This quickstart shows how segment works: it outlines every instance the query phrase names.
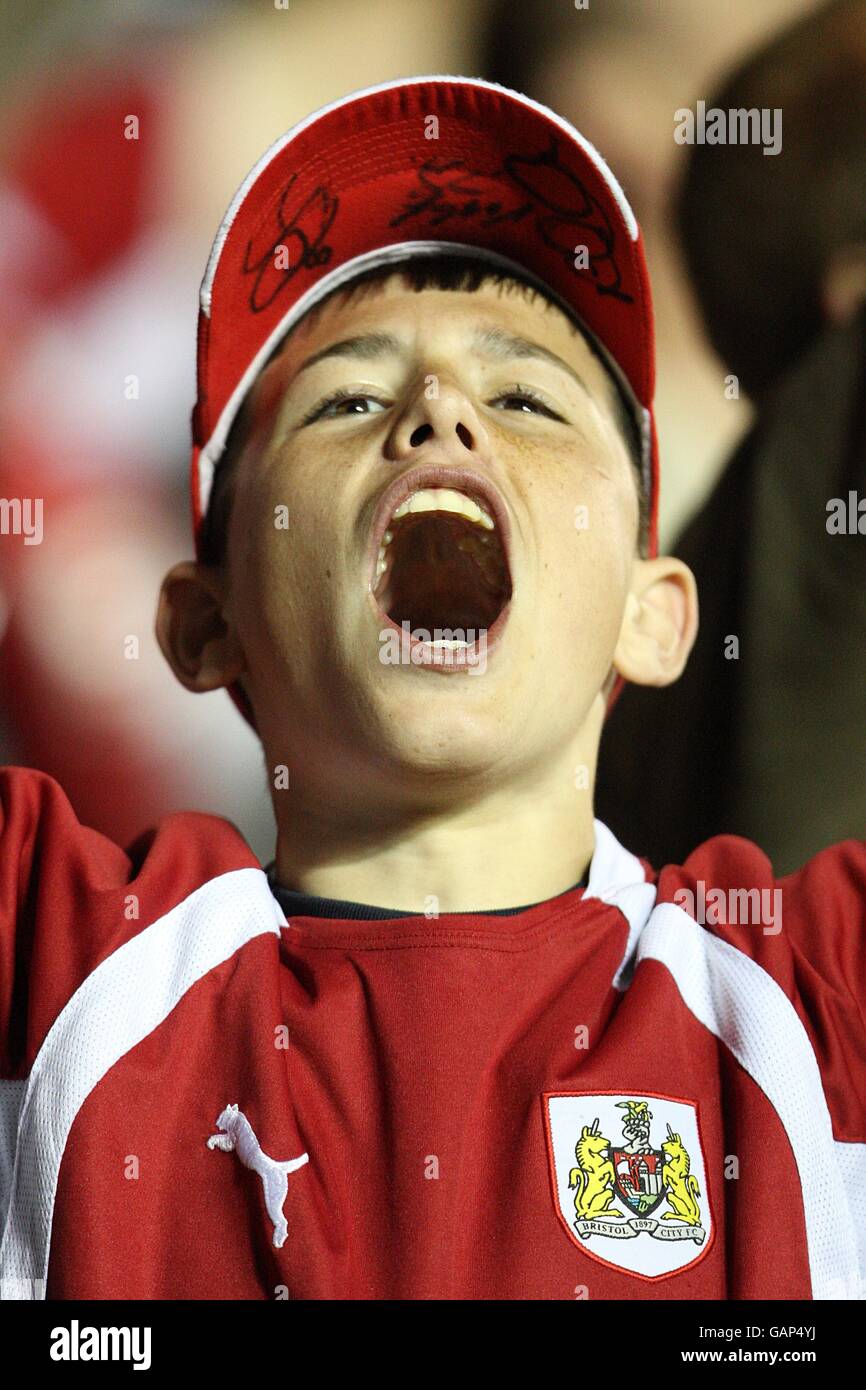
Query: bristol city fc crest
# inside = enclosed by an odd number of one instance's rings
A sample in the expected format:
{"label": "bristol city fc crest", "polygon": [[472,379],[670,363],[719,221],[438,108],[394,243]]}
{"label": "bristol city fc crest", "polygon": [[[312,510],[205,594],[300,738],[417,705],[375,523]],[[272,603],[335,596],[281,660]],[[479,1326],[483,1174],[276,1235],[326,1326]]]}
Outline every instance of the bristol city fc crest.
{"label": "bristol city fc crest", "polygon": [[579,1094],[547,1094],[543,1096],[552,1186],[557,1213],[573,1242],[593,1258],[646,1279],[663,1278],[693,1265],[707,1253],[712,1240],[713,1228],[696,1109],[690,1102],[662,1096],[588,1092]]}

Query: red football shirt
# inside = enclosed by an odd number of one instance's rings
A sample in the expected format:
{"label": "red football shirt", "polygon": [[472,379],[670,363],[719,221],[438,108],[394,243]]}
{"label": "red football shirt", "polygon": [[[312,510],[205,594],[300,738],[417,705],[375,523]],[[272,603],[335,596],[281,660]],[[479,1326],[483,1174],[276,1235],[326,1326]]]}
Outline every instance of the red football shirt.
{"label": "red football shirt", "polygon": [[350,921],[284,915],[259,863],[234,827],[210,815],[175,815],[126,852],[79,823],[59,786],[41,773],[12,768],[0,775],[0,1292],[7,1297],[92,1298],[726,1299],[863,1297],[866,1284],[866,845],[851,841],[821,853],[799,873],[776,882],[767,859],[748,841],[724,836],[701,846],[684,865],[654,873],[598,823],[588,885],[511,915],[458,914]]}

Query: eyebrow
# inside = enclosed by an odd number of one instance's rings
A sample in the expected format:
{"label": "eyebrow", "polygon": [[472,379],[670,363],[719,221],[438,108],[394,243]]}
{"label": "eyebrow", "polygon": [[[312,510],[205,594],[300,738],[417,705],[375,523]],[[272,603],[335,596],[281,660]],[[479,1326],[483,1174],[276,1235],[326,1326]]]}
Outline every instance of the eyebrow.
{"label": "eyebrow", "polygon": [[382,332],[372,332],[338,341],[318,351],[304,361],[298,369],[296,376],[309,369],[321,361],[333,357],[352,357],[363,360],[373,360],[386,356],[399,354],[404,348],[404,344],[395,335]]}
{"label": "eyebrow", "polygon": [[[509,333],[499,327],[490,327],[477,331],[473,339],[473,348],[486,357],[501,361],[516,359],[532,359],[546,361],[569,374],[589,397],[591,394],[584,380],[569,363],[539,343]],[[348,357],[369,361],[399,354],[406,346],[393,334],[382,332],[372,332],[337,341],[318,351],[305,360],[298,369],[297,376],[324,360],[335,357]]]}
{"label": "eyebrow", "polygon": [[579,385],[587,395],[591,396],[589,389],[581,376],[569,363],[542,345],[531,340],[511,334],[497,327],[491,327],[478,332],[475,336],[473,345],[476,351],[497,360],[524,359],[533,359],[546,361],[569,374]]}

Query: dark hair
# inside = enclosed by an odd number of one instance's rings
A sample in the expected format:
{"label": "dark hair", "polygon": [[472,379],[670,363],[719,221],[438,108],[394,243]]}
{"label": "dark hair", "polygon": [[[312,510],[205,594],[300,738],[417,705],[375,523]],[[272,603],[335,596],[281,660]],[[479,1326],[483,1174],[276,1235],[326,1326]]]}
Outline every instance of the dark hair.
{"label": "dark hair", "polygon": [[[398,274],[414,292],[431,289],[473,292],[488,283],[516,285],[532,298],[538,296],[554,303],[543,291],[514,272],[495,269],[472,257],[445,254],[419,257],[402,264],[376,268],[362,273],[347,285],[334,291],[347,299]],[[225,448],[216,468],[209,505],[202,526],[199,555],[204,563],[217,566],[225,559],[236,465],[244,450],[250,434],[252,391],[248,393],[230,429]],[[639,546],[641,555],[645,553],[648,528],[648,501],[644,480],[641,431],[633,409],[620,383],[591,338],[584,334],[586,341],[605,369],[609,386],[610,403],[618,429],[624,440],[635,472],[639,502]],[[331,296],[327,296],[306,315],[303,322],[307,323],[315,319]],[[269,362],[284,348],[287,338],[283,338],[270,356]],[[580,326],[572,319],[573,331],[582,332]]]}

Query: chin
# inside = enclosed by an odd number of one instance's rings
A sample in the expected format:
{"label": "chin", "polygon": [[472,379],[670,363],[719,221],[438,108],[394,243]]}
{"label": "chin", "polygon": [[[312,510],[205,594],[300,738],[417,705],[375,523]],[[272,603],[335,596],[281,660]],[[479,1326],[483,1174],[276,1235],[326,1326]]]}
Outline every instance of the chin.
{"label": "chin", "polygon": [[[524,724],[501,701],[467,700],[456,691],[457,682],[449,682],[450,693],[433,699],[425,692],[415,697],[404,688],[402,698],[387,702],[382,714],[379,743],[384,756],[400,765],[406,775],[424,777],[439,774],[465,778],[501,765],[515,745],[517,728]],[[471,678],[466,677],[459,683],[462,687]]]}

